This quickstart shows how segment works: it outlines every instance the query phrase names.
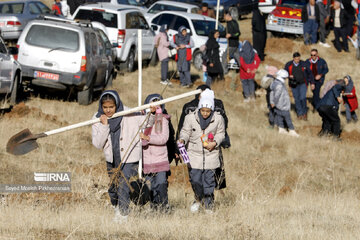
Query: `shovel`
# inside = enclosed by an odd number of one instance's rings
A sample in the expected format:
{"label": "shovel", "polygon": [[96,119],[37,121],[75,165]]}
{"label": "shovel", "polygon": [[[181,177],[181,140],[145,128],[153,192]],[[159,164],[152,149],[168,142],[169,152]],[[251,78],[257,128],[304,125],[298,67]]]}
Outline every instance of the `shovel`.
{"label": "shovel", "polygon": [[[38,148],[37,139],[49,136],[55,134],[67,131],[81,127],[91,125],[100,122],[100,118],[90,120],[86,121],[75,124],[60,128],[37,134],[32,134],[29,129],[25,129],[10,138],[7,144],[6,149],[7,152],[14,155],[23,155],[37,148]],[[201,89],[200,89],[178,95],[155,102],[137,107],[133,108],[123,111],[115,113],[112,117],[113,118],[126,115],[146,109],[150,108],[150,106],[156,106],[160,105],[177,100],[191,96],[201,93]]]}

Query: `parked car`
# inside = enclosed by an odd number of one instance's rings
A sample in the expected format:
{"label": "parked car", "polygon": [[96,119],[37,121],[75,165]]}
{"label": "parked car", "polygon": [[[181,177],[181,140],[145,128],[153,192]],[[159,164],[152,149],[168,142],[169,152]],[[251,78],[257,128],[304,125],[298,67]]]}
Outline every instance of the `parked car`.
{"label": "parked car", "polygon": [[0,28],[1,36],[6,40],[14,40],[18,39],[22,31],[28,22],[36,18],[42,14],[48,14],[51,10],[44,4],[40,1],[34,0],[17,0],[13,1],[0,2]]}
{"label": "parked car", "polygon": [[[162,24],[168,24],[169,28],[168,35],[171,40],[178,32],[179,27],[183,25],[189,30],[195,46],[192,50],[193,59],[193,63],[196,68],[200,70],[202,66],[202,52],[200,51],[200,47],[205,44],[208,38],[210,31],[215,29],[216,20],[212,18],[198,14],[187,13],[179,12],[173,12],[165,11],[157,14],[152,18],[151,23],[152,28],[158,33],[159,29]],[[219,23],[218,27],[220,34],[219,45],[220,43],[220,56],[226,49],[227,45],[227,41],[225,37],[225,28]]]}
{"label": "parked car", "polygon": [[[250,13],[254,7],[258,0],[220,0],[219,13],[219,19],[222,20],[224,19],[224,13],[225,11],[229,11],[231,15],[235,20],[239,19],[241,15],[244,15]],[[213,8],[216,12],[217,6],[217,0],[205,0],[201,1],[204,3],[208,3],[209,7]]]}
{"label": "parked car", "polygon": [[2,38],[0,36],[0,95],[3,102],[0,106],[0,108],[7,107],[9,102],[11,106],[16,103],[22,90],[21,85],[22,78],[21,67],[19,63],[14,59],[13,55],[17,54],[17,48],[13,47],[7,48]]}
{"label": "parked car", "polygon": [[144,13],[145,19],[149,20],[157,13],[163,11],[175,11],[191,13],[197,13],[200,9],[197,5],[172,1],[157,1],[149,7],[149,9]]}
{"label": "parked car", "polygon": [[100,30],[92,27],[91,23],[77,23],[73,21],[64,19],[61,20],[54,17],[46,17],[42,20],[33,20],[26,26],[18,41],[18,60],[22,67],[23,73],[23,82],[27,85],[33,85],[77,93],[77,99],[80,105],[86,105],[92,102],[93,91],[102,90],[107,86],[111,84],[112,80],[115,76],[115,72],[112,60],[111,44],[104,33]]}
{"label": "parked car", "polygon": [[296,34],[303,35],[303,24],[301,20],[301,11],[302,7],[306,4],[306,0],[279,0],[279,2],[274,10],[268,15],[266,27],[270,33],[281,33]]}
{"label": "parked car", "polygon": [[73,15],[73,19],[81,19],[99,22],[105,25],[111,43],[118,43],[116,58],[116,64],[120,66],[120,69],[125,69],[130,72],[134,71],[137,58],[137,43],[138,29],[142,29],[142,59],[154,64],[156,63],[156,51],[154,47],[154,39],[155,35],[140,10],[132,8],[120,8],[116,5],[108,3],[100,3],[96,4],[91,4],[80,6],[78,8]]}

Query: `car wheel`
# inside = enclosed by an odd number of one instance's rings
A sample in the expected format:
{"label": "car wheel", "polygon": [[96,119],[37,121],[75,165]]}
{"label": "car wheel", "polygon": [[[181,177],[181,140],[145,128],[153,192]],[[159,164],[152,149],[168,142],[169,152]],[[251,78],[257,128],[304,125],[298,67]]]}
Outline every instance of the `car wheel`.
{"label": "car wheel", "polygon": [[230,14],[234,20],[238,20],[239,19],[239,15],[237,7],[231,7],[229,10]]}
{"label": "car wheel", "polygon": [[193,62],[194,66],[197,70],[201,70],[202,68],[203,60],[203,56],[201,51],[197,50],[194,54],[193,58]]}
{"label": "car wheel", "polygon": [[81,91],[80,90],[77,94],[77,98],[79,105],[88,105],[92,102],[93,94],[93,82],[95,81],[96,77],[96,75],[93,79],[93,81],[89,87],[88,89]]}
{"label": "car wheel", "polygon": [[156,49],[156,47],[153,51],[149,64],[151,66],[156,66],[158,61],[157,53]]}
{"label": "car wheel", "polygon": [[133,72],[135,67],[135,53],[133,48],[132,48],[129,53],[128,57],[126,61],[126,68],[128,72]]}
{"label": "car wheel", "polygon": [[15,105],[17,102],[21,94],[21,89],[20,78],[20,74],[16,74],[15,79],[14,77],[14,82],[13,87],[10,98],[10,103],[11,105]]}

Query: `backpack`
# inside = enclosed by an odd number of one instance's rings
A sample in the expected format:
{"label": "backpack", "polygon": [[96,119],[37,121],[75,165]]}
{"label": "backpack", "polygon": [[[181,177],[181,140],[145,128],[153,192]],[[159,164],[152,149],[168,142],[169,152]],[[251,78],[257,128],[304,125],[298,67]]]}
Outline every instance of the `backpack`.
{"label": "backpack", "polygon": [[267,74],[267,75],[264,76],[261,80],[261,84],[260,84],[262,88],[267,89],[275,79],[273,76]]}

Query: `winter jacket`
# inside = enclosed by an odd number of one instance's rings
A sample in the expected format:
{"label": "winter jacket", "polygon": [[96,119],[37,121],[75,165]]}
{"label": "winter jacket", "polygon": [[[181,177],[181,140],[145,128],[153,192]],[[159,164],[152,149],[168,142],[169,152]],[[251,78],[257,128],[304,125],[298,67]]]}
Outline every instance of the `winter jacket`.
{"label": "winter jacket", "polygon": [[351,91],[352,95],[347,95],[343,97],[344,100],[344,105],[346,101],[347,102],[348,102],[350,106],[350,110],[351,112],[355,111],[358,107],[358,102],[355,89],[355,85]]}
{"label": "winter jacket", "polygon": [[[315,84],[313,75],[312,74],[309,68],[305,62],[301,60],[300,61],[299,63],[301,67],[304,74],[304,79],[295,79],[296,83],[294,85],[290,79],[289,80],[289,86],[292,87],[296,87],[296,85],[299,85],[304,83],[307,85],[308,83]],[[287,63],[286,64],[284,68],[289,74],[289,76],[292,75],[293,71],[292,71],[294,64],[293,60],[292,60]]]}
{"label": "winter jacket", "polygon": [[[320,82],[321,84],[321,86],[324,82],[325,78],[325,74],[327,74],[329,70],[328,67],[328,66],[325,60],[319,57],[319,58],[316,64],[317,64],[317,73],[321,75],[322,75],[320,79],[319,80],[315,80],[315,76],[313,76],[314,83],[316,82]],[[312,69],[311,58],[310,58],[305,61],[307,65],[307,67],[310,71],[312,74]]]}
{"label": "winter jacket", "polygon": [[[178,61],[180,52],[182,51],[186,51],[186,61],[191,61],[192,57],[192,50],[190,50],[194,47],[194,43],[192,38],[190,37],[189,43],[188,41],[186,44],[186,48],[184,49],[178,49],[176,54],[175,57],[175,61]],[[178,42],[178,34],[177,34],[173,36],[173,40],[174,41],[170,42],[171,47],[175,48],[178,47],[181,43]],[[180,32],[179,34],[181,34]]]}
{"label": "winter jacket", "polygon": [[[168,152],[166,143],[167,143],[169,136],[169,122],[168,120],[169,116],[164,114],[162,121],[162,129],[161,133],[155,133],[155,126],[145,129],[144,133],[151,138],[149,141],[144,141],[147,145],[143,145],[143,162],[144,166],[143,170],[145,174],[152,173],[161,172],[170,170],[168,156]],[[146,134],[147,131],[150,131],[150,133]]]}
{"label": "winter jacket", "polygon": [[[123,117],[121,123],[120,146],[121,162],[126,163],[134,163],[139,161],[142,157],[142,145],[139,136],[136,136],[138,130],[141,125],[145,119],[147,115],[128,115]],[[110,134],[110,130],[109,125],[104,125],[100,122],[92,125],[92,142],[95,147],[99,149],[103,149],[105,156],[107,162],[113,163],[113,155],[111,139]],[[144,127],[149,127],[153,125],[154,121],[154,115],[150,113],[150,117]],[[130,147],[131,142],[136,135],[135,140]],[[124,155],[128,148],[129,149],[126,157]],[[124,111],[130,108],[124,107]]]}
{"label": "winter jacket", "polygon": [[[301,15],[301,19],[303,23],[307,22],[309,20],[308,11],[310,7],[310,6],[309,2],[308,4],[304,5],[302,9]],[[316,3],[314,6],[315,12],[315,18],[316,22],[318,22],[319,24],[320,18],[320,12],[319,7]]]}
{"label": "winter jacket", "polygon": [[[209,125],[205,130],[201,130],[199,117],[198,116],[198,109],[193,113],[189,113],[185,118],[184,125],[180,133],[180,138],[188,145],[187,149],[190,161],[191,168],[198,169],[215,169],[220,167],[219,154],[219,145],[223,140],[225,136],[225,128],[224,121],[222,117],[219,113],[215,112],[212,117],[211,121]],[[211,152],[203,147],[203,144],[201,138],[203,134],[207,135],[211,132],[214,136],[214,140],[217,143],[215,148]]]}
{"label": "winter jacket", "polygon": [[271,89],[270,96],[270,104],[274,104],[276,108],[282,111],[290,111],[291,104],[289,95],[284,83],[277,79],[275,79],[275,80],[270,86],[270,91]]}
{"label": "winter jacket", "polygon": [[[209,38],[206,43],[206,50],[207,68],[207,72],[211,74],[220,74],[220,76],[223,72],[223,69],[220,60],[220,55],[219,50],[220,46],[214,37],[214,31],[210,31]],[[213,66],[211,67],[210,65],[212,62]]]}
{"label": "winter jacket", "polygon": [[155,45],[158,45],[157,49],[157,53],[159,58],[159,61],[163,61],[164,59],[168,58],[168,52],[170,44],[170,42],[168,41],[166,33],[160,32],[157,34],[154,40]]}
{"label": "winter jacket", "polygon": [[240,79],[243,80],[250,79],[254,79],[255,77],[255,73],[247,72],[249,70],[251,71],[258,68],[261,60],[260,59],[257,53],[255,53],[254,61],[250,64],[248,64],[244,61],[243,57],[240,57]]}
{"label": "winter jacket", "polygon": [[239,31],[239,26],[237,22],[238,21],[232,20],[227,22],[226,23],[226,33],[231,34],[231,36],[228,40],[228,43],[229,47],[234,47],[238,48],[239,44],[239,38],[241,34],[240,29]]}
{"label": "winter jacket", "polygon": [[336,109],[340,108],[339,107],[339,103],[337,99],[339,97],[340,97],[341,92],[344,88],[339,84],[335,84],[324,96],[319,102],[316,107],[317,110],[320,106],[332,106]]}

